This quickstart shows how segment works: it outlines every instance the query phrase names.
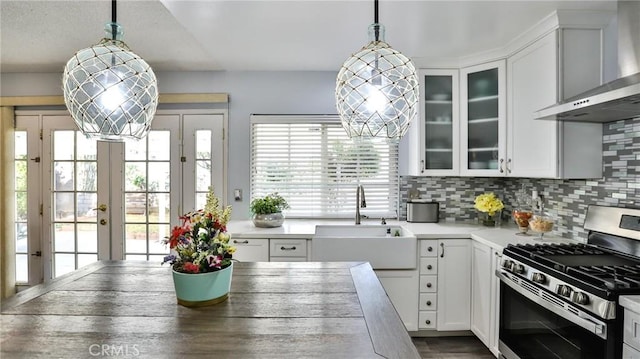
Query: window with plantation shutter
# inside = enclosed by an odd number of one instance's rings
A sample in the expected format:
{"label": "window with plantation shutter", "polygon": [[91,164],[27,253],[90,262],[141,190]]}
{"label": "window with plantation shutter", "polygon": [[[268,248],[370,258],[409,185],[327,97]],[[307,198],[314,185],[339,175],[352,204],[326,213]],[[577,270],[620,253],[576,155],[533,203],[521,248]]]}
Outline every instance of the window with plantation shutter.
{"label": "window with plantation shutter", "polygon": [[310,218],[346,218],[355,216],[356,190],[358,183],[364,186],[367,207],[361,210],[362,214],[376,218],[397,216],[398,188],[398,146],[382,139],[352,140],[348,138],[337,115],[251,115],[251,199],[277,192],[287,200],[291,208],[285,212],[287,217]]}

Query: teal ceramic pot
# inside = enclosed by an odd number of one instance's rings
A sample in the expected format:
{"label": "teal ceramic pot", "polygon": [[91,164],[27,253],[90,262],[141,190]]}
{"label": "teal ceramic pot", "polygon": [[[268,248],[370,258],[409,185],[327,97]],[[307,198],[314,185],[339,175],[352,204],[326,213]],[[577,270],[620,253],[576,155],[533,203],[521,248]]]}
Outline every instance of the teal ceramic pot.
{"label": "teal ceramic pot", "polygon": [[172,271],[175,290],[178,303],[184,306],[191,307],[205,306],[220,303],[227,299],[230,290],[233,268],[233,261],[230,266],[219,271],[206,273],[190,274]]}

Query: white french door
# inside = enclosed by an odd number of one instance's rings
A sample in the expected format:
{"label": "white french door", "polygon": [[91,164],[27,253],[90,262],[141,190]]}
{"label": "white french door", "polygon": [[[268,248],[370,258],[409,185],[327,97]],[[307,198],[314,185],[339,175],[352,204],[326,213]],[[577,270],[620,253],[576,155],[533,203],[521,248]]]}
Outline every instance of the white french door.
{"label": "white french door", "polygon": [[[56,277],[98,260],[116,259],[160,261],[169,251],[161,242],[169,233],[171,226],[178,224],[179,213],[202,205],[208,188],[213,185],[219,198],[226,198],[225,171],[226,146],[223,135],[226,124],[226,112],[202,113],[185,111],[159,112],[154,119],[151,130],[147,137],[139,141],[107,142],[86,139],[78,130],[70,116],[64,110],[53,113],[30,115],[17,113],[15,169],[26,179],[16,186],[16,201],[27,201],[25,214],[16,216],[17,239],[16,268],[18,282],[31,285]],[[23,235],[23,228],[28,228],[27,235]]]}

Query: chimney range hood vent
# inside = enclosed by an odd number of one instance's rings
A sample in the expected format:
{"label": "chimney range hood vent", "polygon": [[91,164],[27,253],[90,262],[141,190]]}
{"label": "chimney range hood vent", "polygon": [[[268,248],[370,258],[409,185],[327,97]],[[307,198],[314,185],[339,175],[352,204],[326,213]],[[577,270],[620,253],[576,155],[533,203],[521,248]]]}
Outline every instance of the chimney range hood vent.
{"label": "chimney range hood vent", "polygon": [[618,39],[618,61],[620,78],[573,97],[567,99],[559,103],[540,110],[534,113],[535,119],[601,123],[640,117],[640,2],[634,1],[617,1]]}
{"label": "chimney range hood vent", "polygon": [[570,121],[583,122],[608,122],[632,118],[640,116],[640,73],[636,73],[605,84],[555,105],[537,111],[534,115],[537,119]]}

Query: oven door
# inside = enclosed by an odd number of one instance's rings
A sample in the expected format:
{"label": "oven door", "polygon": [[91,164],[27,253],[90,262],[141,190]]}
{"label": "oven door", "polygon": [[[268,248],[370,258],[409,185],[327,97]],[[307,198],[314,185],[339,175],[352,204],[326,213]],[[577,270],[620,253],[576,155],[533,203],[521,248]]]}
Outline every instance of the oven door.
{"label": "oven door", "polygon": [[572,310],[567,309],[568,305],[554,294],[510,273],[498,270],[496,274],[500,279],[500,307],[499,350],[504,359],[539,359],[543,358],[582,359],[614,359],[613,326],[588,313],[577,310],[572,306]]}

